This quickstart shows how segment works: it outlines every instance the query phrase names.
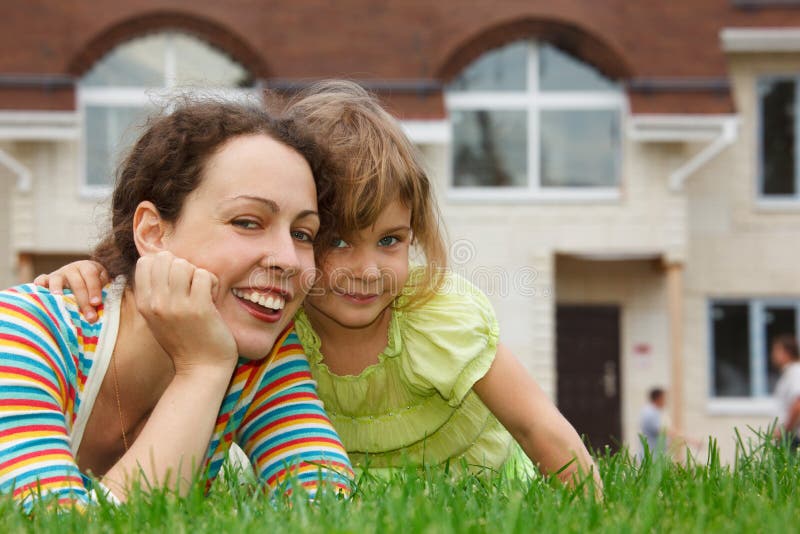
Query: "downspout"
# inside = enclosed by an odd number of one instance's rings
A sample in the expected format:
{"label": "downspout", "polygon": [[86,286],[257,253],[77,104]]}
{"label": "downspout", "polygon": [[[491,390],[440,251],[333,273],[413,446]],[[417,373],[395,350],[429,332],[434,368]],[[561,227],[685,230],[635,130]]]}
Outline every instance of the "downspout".
{"label": "downspout", "polygon": [[673,191],[680,191],[689,177],[710,161],[716,157],[726,148],[734,143],[737,137],[737,123],[735,118],[728,118],[720,123],[721,131],[717,137],[703,149],[681,166],[669,175],[669,188]]}
{"label": "downspout", "polygon": [[32,187],[32,174],[30,170],[7,152],[0,148],[0,164],[8,169],[16,178],[16,186],[18,191],[27,193],[31,191]]}

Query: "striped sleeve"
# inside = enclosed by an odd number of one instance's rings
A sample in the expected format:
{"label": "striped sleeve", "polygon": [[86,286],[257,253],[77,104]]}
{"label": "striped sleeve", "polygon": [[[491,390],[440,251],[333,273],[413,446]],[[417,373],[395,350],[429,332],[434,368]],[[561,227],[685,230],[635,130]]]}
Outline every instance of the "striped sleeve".
{"label": "striped sleeve", "polygon": [[67,363],[70,358],[69,350],[59,327],[63,322],[55,299],[47,293],[25,293],[13,289],[0,292],[0,493],[13,495],[29,511],[34,499],[40,496],[52,497],[62,504],[84,505],[90,498],[71,451],[66,416],[66,406],[71,403],[68,392],[72,389]]}
{"label": "striped sleeve", "polygon": [[280,348],[265,368],[256,392],[239,429],[238,440],[262,480],[274,491],[291,491],[287,484],[300,483],[313,499],[321,483],[349,495],[353,475],[351,465],[341,441],[329,420],[318,397],[307,359],[295,333],[292,329],[284,338]]}

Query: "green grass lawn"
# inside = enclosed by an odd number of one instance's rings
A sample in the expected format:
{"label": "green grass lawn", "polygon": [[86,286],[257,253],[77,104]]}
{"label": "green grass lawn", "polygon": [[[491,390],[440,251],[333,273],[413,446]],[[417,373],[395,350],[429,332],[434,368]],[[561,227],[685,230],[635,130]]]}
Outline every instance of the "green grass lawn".
{"label": "green grass lawn", "polygon": [[204,532],[426,532],[645,532],[791,532],[800,530],[800,457],[786,448],[763,441],[738,455],[735,465],[721,465],[712,442],[709,462],[701,464],[692,460],[676,463],[664,457],[646,458],[640,466],[625,453],[599,457],[598,461],[605,488],[605,497],[599,503],[588,490],[569,490],[546,478],[524,482],[496,474],[464,474],[460,466],[400,470],[387,480],[361,474],[355,496],[345,501],[327,493],[311,505],[300,497],[270,501],[252,485],[221,481],[205,496],[199,486],[183,499],[163,492],[148,496],[135,496],[124,506],[97,505],[85,513],[38,508],[31,518],[23,514],[9,498],[0,499],[0,532],[172,532],[192,534]]}

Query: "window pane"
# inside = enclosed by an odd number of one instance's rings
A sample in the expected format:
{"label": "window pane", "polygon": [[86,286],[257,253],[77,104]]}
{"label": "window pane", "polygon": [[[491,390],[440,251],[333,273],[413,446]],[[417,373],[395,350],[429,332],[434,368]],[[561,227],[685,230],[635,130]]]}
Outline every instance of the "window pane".
{"label": "window pane", "polygon": [[488,52],[483,55],[464,70],[461,75],[452,82],[448,88],[452,91],[524,91],[527,87],[527,71],[529,44],[525,41],[519,41]]}
{"label": "window pane", "polygon": [[525,186],[527,182],[527,115],[526,111],[481,111],[452,111],[451,118],[453,133],[453,155],[454,185],[463,187],[486,186]]}
{"label": "window pane", "polygon": [[618,156],[620,144],[619,112],[610,110],[582,111],[542,111],[541,116],[541,183],[543,187],[606,187],[615,186],[618,182]]}
{"label": "window pane", "polygon": [[81,81],[81,85],[94,86],[126,86],[149,87],[163,87],[165,83],[165,34],[158,34],[139,38],[119,46],[114,49],[95,65]]}
{"label": "window pane", "polygon": [[561,90],[570,91],[618,91],[617,85],[603,75],[593,67],[548,44],[542,44],[539,49],[539,69],[540,89],[544,91],[557,91]]}
{"label": "window pane", "polygon": [[173,34],[173,39],[176,55],[176,81],[178,85],[192,85],[222,87],[249,87],[253,85],[252,79],[244,68],[223,53],[195,37],[184,34]]}
{"label": "window pane", "polygon": [[87,106],[85,111],[86,115],[86,153],[87,185],[112,185],[114,180],[114,172],[124,153],[133,143],[142,132],[142,127],[150,110],[146,108],[136,107],[107,107]]}
{"label": "window pane", "polygon": [[780,336],[789,334],[795,336],[797,335],[796,329],[797,323],[796,311],[794,307],[778,307],[769,306],[765,308],[765,342],[766,340],[765,354],[768,359],[768,386],[770,394],[774,392],[775,385],[780,375],[780,370],[773,365],[770,358],[772,343],[774,339]]}
{"label": "window pane", "polygon": [[761,123],[762,182],[760,191],[764,195],[796,195],[795,183],[795,82],[791,80],[761,80],[759,84],[762,114]]}
{"label": "window pane", "polygon": [[749,308],[747,304],[717,304],[712,307],[713,327],[714,379],[714,395],[718,397],[751,396],[750,375],[749,324]]}

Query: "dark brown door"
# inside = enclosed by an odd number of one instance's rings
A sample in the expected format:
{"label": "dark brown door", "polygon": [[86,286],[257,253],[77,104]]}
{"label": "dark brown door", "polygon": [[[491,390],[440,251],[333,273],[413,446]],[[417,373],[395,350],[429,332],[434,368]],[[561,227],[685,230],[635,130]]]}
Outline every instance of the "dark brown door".
{"label": "dark brown door", "polygon": [[601,449],[607,445],[616,451],[621,441],[620,379],[619,375],[620,349],[620,310],[618,306],[584,306],[562,305],[557,307],[556,321],[557,341],[556,345],[557,369],[557,400],[559,409],[585,439],[588,445],[595,449]]}

